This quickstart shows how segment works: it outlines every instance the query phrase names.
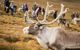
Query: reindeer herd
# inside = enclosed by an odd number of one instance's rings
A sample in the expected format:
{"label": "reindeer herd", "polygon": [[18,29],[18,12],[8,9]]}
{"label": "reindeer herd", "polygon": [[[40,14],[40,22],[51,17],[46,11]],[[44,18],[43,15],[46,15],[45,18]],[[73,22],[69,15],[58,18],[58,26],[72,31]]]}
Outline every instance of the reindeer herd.
{"label": "reindeer herd", "polygon": [[[50,49],[49,48],[53,50],[65,50],[67,48],[80,48],[80,32],[71,31],[63,29],[65,28],[63,27],[58,27],[60,26],[56,27],[49,27],[46,25],[51,24],[55,23],[53,22],[58,22],[59,19],[63,17],[61,16],[66,13],[67,13],[67,12],[69,8],[64,8],[66,7],[62,4],[61,3],[61,8],[59,13],[55,19],[49,22],[50,21],[47,21],[48,14],[52,12],[54,12],[56,11],[52,9],[52,10],[49,9],[53,6],[51,5],[47,2],[47,5],[45,10],[44,19],[42,20],[40,20],[37,16],[36,20],[32,20],[30,17],[30,16],[29,12],[31,11],[26,11],[24,15],[25,19],[25,22],[32,25],[29,26],[24,28],[23,29],[24,34],[30,34],[34,36],[37,40],[40,45],[46,50]],[[35,12],[35,14],[36,16],[39,9],[38,7]],[[80,19],[76,19],[74,20],[78,20]]]}

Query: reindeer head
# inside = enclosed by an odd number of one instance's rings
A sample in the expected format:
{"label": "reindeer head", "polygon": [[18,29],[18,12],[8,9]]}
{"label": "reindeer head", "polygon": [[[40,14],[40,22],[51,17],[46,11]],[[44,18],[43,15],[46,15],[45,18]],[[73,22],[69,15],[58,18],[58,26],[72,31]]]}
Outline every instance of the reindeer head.
{"label": "reindeer head", "polygon": [[28,30],[29,32],[28,33],[33,35],[37,35],[38,33],[38,31],[42,30],[44,28],[43,24],[37,23],[36,24],[32,24],[29,28]]}
{"label": "reindeer head", "polygon": [[[47,2],[47,5],[45,11],[44,19],[42,21],[37,18],[37,21],[35,22],[34,20],[31,25],[29,26],[28,31],[28,33],[33,35],[37,35],[39,32],[43,30],[45,26],[44,25],[53,23],[58,20],[58,19],[61,18],[62,15],[67,12],[67,8],[64,10],[64,5],[63,4],[61,4],[61,10],[60,13],[58,14],[57,18],[49,22],[48,21],[46,21],[47,16],[48,12],[52,11],[48,9],[53,6],[52,5],[49,5],[49,3]],[[27,11],[27,20],[32,21],[29,17],[29,15]],[[38,9],[36,11],[37,12]],[[53,10],[52,10],[53,11]]]}

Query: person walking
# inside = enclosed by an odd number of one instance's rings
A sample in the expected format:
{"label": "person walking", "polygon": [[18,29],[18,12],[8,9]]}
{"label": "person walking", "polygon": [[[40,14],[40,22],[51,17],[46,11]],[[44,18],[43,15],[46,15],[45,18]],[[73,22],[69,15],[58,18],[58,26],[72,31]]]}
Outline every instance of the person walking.
{"label": "person walking", "polygon": [[29,10],[28,9],[27,3],[24,3],[22,6],[22,10],[24,13]]}
{"label": "person walking", "polygon": [[10,3],[10,1],[8,0],[4,0],[4,11],[7,13],[9,13]]}
{"label": "person walking", "polygon": [[10,6],[11,15],[14,15],[15,10],[15,6],[14,1],[11,1]]}

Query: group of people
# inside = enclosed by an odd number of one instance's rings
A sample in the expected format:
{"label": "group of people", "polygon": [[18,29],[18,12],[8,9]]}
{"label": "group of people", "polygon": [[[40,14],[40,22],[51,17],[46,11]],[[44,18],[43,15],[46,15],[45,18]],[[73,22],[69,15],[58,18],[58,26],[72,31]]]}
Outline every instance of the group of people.
{"label": "group of people", "polygon": [[[4,0],[4,11],[7,13],[11,12],[11,15],[14,15],[15,11],[16,13],[17,7],[14,2],[15,1]],[[43,9],[45,8],[42,8],[39,6],[38,5],[36,2],[35,3],[32,8],[33,12],[32,10],[32,17],[37,16],[42,10],[44,15],[45,10]],[[19,10],[22,10],[24,13],[29,10],[29,8],[27,4],[28,3],[23,3]],[[35,12],[38,7],[39,9],[37,12],[39,13],[35,13]],[[35,14],[35,15],[34,16],[34,14]]]}
{"label": "group of people", "polygon": [[[14,3],[14,1],[4,0],[4,9],[6,13],[7,13],[11,12],[11,16],[12,14],[13,16],[16,11],[17,7]],[[40,5],[35,2],[33,5],[32,10],[32,18],[35,19],[36,19],[37,16],[41,13],[43,16],[45,13],[45,8],[41,7]],[[21,9],[24,13],[29,10],[29,8],[27,4],[28,3],[24,3],[20,8],[20,11]],[[79,14],[77,12],[73,12],[71,15],[71,17],[72,19],[77,18],[79,18]],[[55,19],[56,18],[58,14],[58,10],[56,10],[56,11],[52,13],[52,17]],[[65,23],[66,20],[61,19],[62,23]],[[65,17],[65,14],[63,14],[63,17]]]}
{"label": "group of people", "polygon": [[[35,2],[32,7],[31,17],[34,19],[36,19],[36,17],[40,14],[44,15],[45,13],[45,9],[40,6]],[[24,11],[24,13],[29,10],[27,3],[24,3],[18,10],[18,11],[22,10],[23,13]]]}
{"label": "group of people", "polygon": [[[74,12],[72,12],[71,17],[72,23],[76,25],[80,23],[80,17],[78,12],[76,11]],[[67,25],[69,28],[69,21],[66,21],[68,20],[64,18],[66,14],[64,13],[60,19],[58,21],[58,25],[62,24],[63,25]],[[56,18],[58,14],[58,10],[56,10],[53,14],[52,12],[52,17],[55,19]]]}

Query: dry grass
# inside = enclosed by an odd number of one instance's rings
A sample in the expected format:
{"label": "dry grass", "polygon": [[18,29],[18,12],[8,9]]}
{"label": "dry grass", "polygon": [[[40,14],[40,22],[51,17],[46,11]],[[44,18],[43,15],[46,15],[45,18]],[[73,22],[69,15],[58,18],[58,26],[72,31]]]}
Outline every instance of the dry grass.
{"label": "dry grass", "polygon": [[[24,23],[24,20],[22,16],[23,16],[21,12],[21,14],[16,13],[17,15],[12,16],[8,14],[8,15],[4,12],[2,8],[1,7],[2,11],[1,9],[0,11],[2,15],[0,15],[0,50],[44,50],[37,42],[33,37],[34,36],[28,35],[24,35],[22,31],[22,30],[25,26],[29,26],[28,25]],[[38,0],[14,0],[17,6],[18,5],[19,6],[25,2],[27,2],[29,6],[30,10],[32,6],[32,5],[35,1],[40,4],[44,7],[45,7],[46,3],[46,1],[44,0],[43,1],[41,0],[36,1]],[[80,4],[74,3],[70,3],[62,2],[66,5],[68,5],[66,6],[70,8],[70,10],[68,14],[67,12],[66,18],[70,20],[70,16],[73,10],[74,11],[78,11],[80,14],[80,6],[79,8]],[[80,26],[70,25],[70,28],[67,28],[72,30],[75,31],[79,31],[80,33]],[[50,3],[55,5],[52,7],[56,10],[57,9],[61,9],[59,7],[61,6],[59,4],[61,3],[55,3],[57,2],[53,3],[52,2]],[[47,25],[50,26],[55,26],[58,24],[54,23],[56,24]],[[49,17],[49,20],[52,20],[52,17]],[[0,0],[1,1],[3,0]]]}
{"label": "dry grass", "polygon": [[16,17],[4,15],[1,15],[0,18],[0,50],[41,50],[42,49],[36,41],[32,36],[24,35],[22,31],[22,29],[26,26],[28,26],[24,23],[23,18]]}

